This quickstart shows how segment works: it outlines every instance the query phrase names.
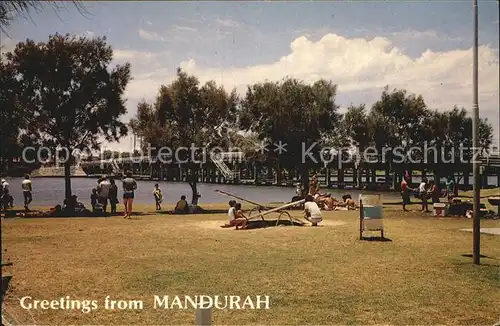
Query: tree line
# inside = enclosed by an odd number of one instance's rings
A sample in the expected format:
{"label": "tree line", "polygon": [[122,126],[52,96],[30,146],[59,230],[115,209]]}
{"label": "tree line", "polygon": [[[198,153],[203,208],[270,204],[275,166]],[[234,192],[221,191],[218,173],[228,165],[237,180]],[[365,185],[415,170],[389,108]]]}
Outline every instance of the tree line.
{"label": "tree line", "polygon": [[[423,98],[401,89],[384,89],[379,100],[369,109],[364,105],[351,105],[343,114],[336,102],[337,86],[333,81],[321,79],[311,84],[291,77],[275,82],[267,81],[249,85],[245,94],[239,95],[235,89],[227,90],[212,80],[201,84],[197,77],[178,69],[174,80],[168,84],[159,86],[156,98],[151,102],[143,101],[138,104],[136,116],[129,122],[121,122],[126,111],[124,92],[131,78],[130,63],[112,67],[113,50],[103,37],[90,38],[56,34],[49,37],[49,41],[36,43],[30,40],[18,43],[14,50],[4,55],[0,63],[1,148],[2,170],[27,146],[49,146],[73,149],[97,149],[101,145],[97,140],[103,135],[107,141],[117,141],[131,129],[153,147],[168,146],[172,148],[195,145],[200,148],[220,147],[224,148],[237,147],[243,149],[250,160],[274,168],[280,177],[282,171],[295,171],[301,175],[307,186],[308,174],[311,170],[321,168],[324,164],[307,158],[303,161],[303,150],[317,144],[309,153],[319,158],[324,147],[346,148],[355,146],[362,151],[371,146],[381,151],[386,147],[408,149],[413,146],[434,146],[449,154],[461,144],[472,147],[472,121],[464,108],[455,107],[445,111],[437,111],[427,106]],[[407,156],[402,162],[394,163],[390,153],[385,164],[374,165],[362,160],[358,161],[358,171],[375,168],[396,172],[417,168],[432,170],[438,174],[465,170],[470,167],[462,162],[446,164],[440,159],[415,166]],[[480,142],[482,150],[487,150],[492,142],[492,127],[486,119],[480,121]],[[195,195],[200,165],[186,156],[189,182]],[[255,151],[255,144],[261,141],[271,143],[286,142],[286,151],[279,154],[271,149],[266,152]],[[70,167],[72,163],[71,159],[65,164],[66,178],[66,197],[71,195]],[[332,155],[340,157],[348,153],[341,152]],[[470,158],[470,151],[465,154]]]}

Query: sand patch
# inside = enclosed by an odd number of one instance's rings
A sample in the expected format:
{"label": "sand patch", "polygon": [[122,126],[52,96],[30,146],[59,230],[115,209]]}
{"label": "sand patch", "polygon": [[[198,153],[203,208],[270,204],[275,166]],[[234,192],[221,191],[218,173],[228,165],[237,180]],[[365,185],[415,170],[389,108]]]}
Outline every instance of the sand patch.
{"label": "sand patch", "polygon": [[[225,231],[233,231],[235,227],[231,228],[222,228],[221,225],[223,225],[228,222],[226,221],[228,220],[218,220],[214,221],[203,221],[190,223],[194,226],[206,229],[215,229]],[[332,227],[338,226],[346,224],[346,222],[335,220],[324,220],[317,226]],[[304,226],[294,226],[296,227],[311,227],[311,223],[305,223]],[[277,227],[286,227],[282,225],[281,225]],[[294,227],[292,226],[285,226],[290,228]]]}

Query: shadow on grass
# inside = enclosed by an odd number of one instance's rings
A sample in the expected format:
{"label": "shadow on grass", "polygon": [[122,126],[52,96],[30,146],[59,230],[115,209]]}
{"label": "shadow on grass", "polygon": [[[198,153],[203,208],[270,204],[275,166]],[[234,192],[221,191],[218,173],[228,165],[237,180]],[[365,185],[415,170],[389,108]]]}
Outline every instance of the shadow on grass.
{"label": "shadow on grass", "polygon": [[[471,254],[462,254],[461,256],[464,257],[471,258],[474,256]],[[480,258],[486,258],[495,259],[493,258],[488,256],[482,255],[480,253]]]}
{"label": "shadow on grass", "polygon": [[375,236],[365,237],[363,236],[361,239],[361,241],[367,241],[384,242],[392,242],[392,239],[384,237],[379,236]]}
{"label": "shadow on grass", "polygon": [[305,226],[305,224],[300,222],[294,221],[292,225],[292,222],[288,220],[267,220],[261,221],[263,220],[259,221],[249,221],[247,227],[247,229],[252,229],[263,228],[279,226]]}
{"label": "shadow on grass", "polygon": [[[8,210],[3,217],[8,218],[106,218],[114,216],[123,216],[124,212],[116,213],[112,213],[92,212],[92,211],[79,214],[77,213],[68,215],[63,213],[62,215],[52,216],[48,215],[44,215],[43,216],[44,212],[38,211],[30,211],[26,212],[25,210]],[[150,215],[149,213],[141,212],[133,212],[131,216],[139,216]]]}
{"label": "shadow on grass", "polygon": [[171,210],[167,211],[163,210],[151,212],[150,215],[154,214],[167,215],[185,215],[204,214],[227,214],[228,210],[226,209],[202,209],[194,213],[190,213],[178,214]]}
{"label": "shadow on grass", "polygon": [[[258,221],[250,221],[248,222],[246,230],[252,229],[256,229],[272,227],[281,226],[305,226],[305,223],[294,221],[293,223],[288,220],[260,220]],[[220,226],[223,228],[233,228],[233,226]]]}

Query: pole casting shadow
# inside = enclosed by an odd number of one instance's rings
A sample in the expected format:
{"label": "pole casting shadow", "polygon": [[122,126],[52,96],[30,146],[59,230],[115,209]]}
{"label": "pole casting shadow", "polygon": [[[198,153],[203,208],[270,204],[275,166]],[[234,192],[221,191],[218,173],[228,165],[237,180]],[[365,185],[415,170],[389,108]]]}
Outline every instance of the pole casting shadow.
{"label": "pole casting shadow", "polygon": [[368,241],[385,242],[392,242],[392,239],[384,237],[378,236],[364,237],[364,236],[360,239],[363,241]]}

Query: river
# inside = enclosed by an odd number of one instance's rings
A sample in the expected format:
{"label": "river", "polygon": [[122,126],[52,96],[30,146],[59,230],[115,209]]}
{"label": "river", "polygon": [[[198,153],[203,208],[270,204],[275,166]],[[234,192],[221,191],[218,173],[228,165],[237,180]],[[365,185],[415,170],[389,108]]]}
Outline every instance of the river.
{"label": "river", "polygon": [[[259,203],[282,202],[289,202],[295,194],[295,188],[289,187],[256,186],[242,185],[208,184],[198,184],[198,190],[201,195],[199,203],[202,207],[204,203],[220,203],[229,201],[230,198],[217,193],[213,190],[219,189]],[[190,202],[191,196],[191,189],[188,184],[183,182],[147,181],[137,181],[138,185],[134,202],[144,204],[150,203],[154,208],[154,201],[152,193],[155,183],[159,183],[164,196],[164,203],[169,204],[175,204],[179,199],[181,195],[185,195]],[[53,206],[58,203],[61,204],[64,198],[64,178],[33,178],[33,201],[30,205],[37,206]],[[89,178],[72,178],[72,190],[73,194],[78,196],[78,200],[88,206],[90,206],[90,197],[91,189],[97,185],[97,179]],[[5,178],[10,186],[10,192],[14,198],[14,205],[18,207],[22,205],[23,198],[21,185],[23,178]],[[338,198],[347,193],[356,198],[360,191],[354,190],[349,190],[325,189],[324,192],[328,192]],[[385,193],[383,198],[390,199],[395,199],[399,198],[398,193]],[[119,199],[121,198],[122,192],[121,182],[117,179],[117,183],[119,190]]]}

